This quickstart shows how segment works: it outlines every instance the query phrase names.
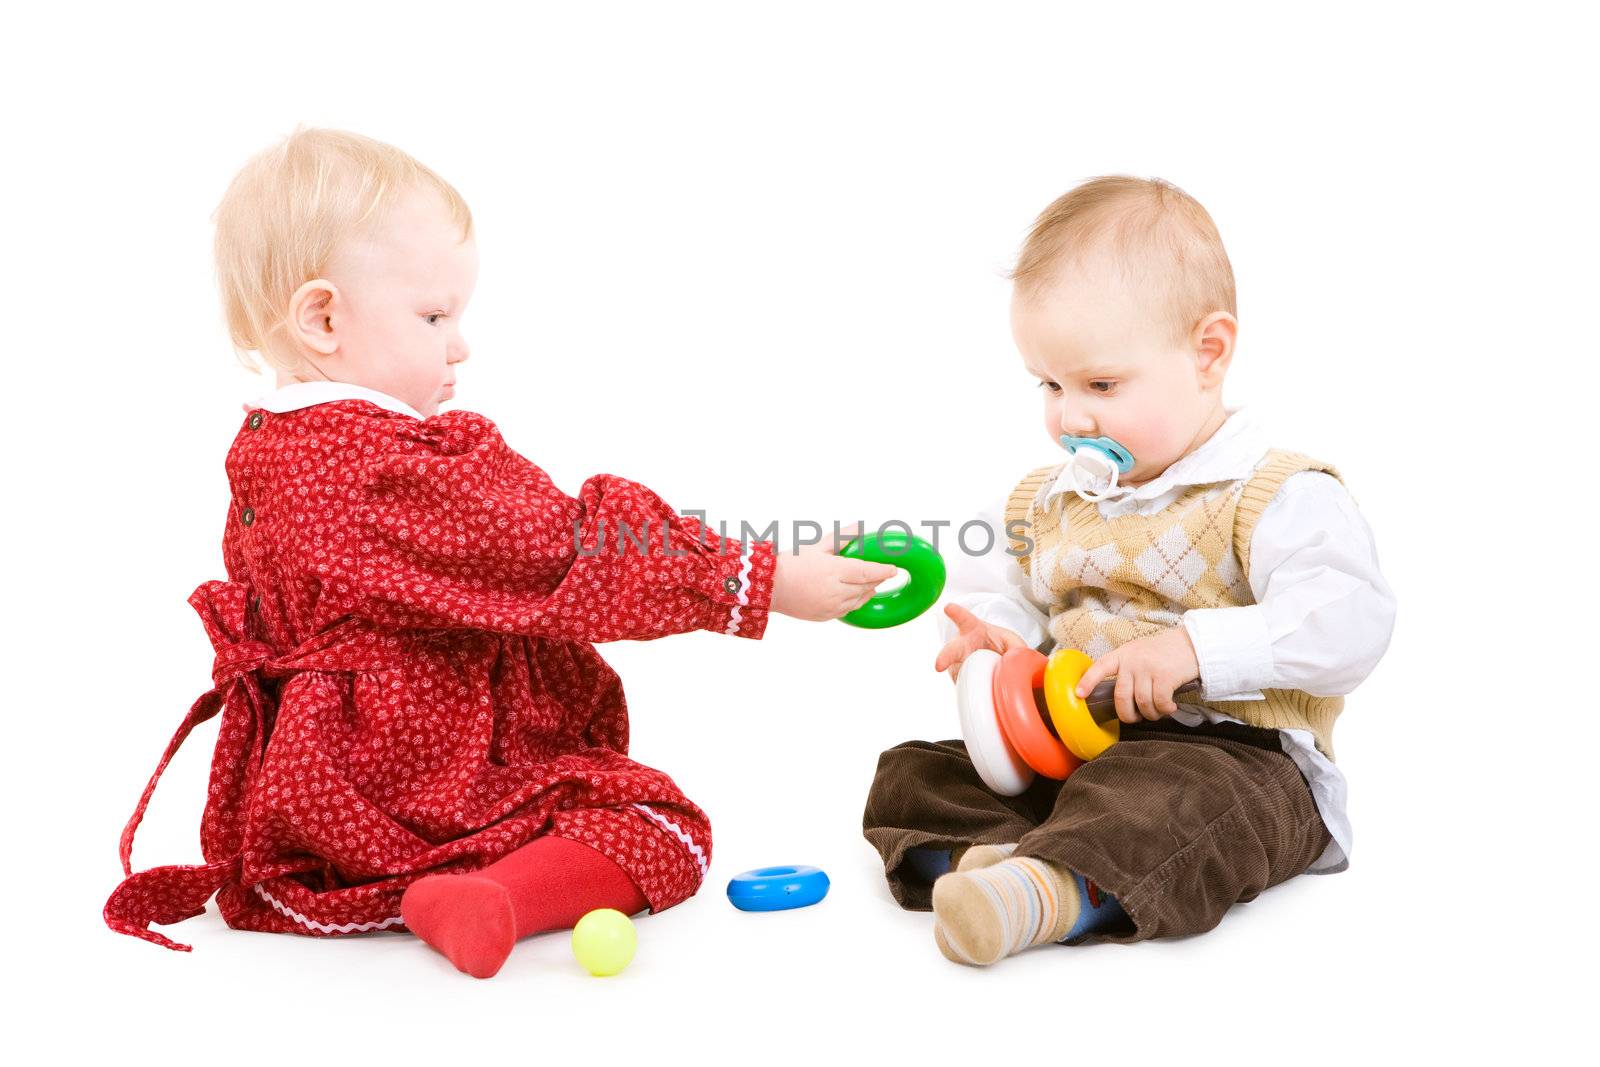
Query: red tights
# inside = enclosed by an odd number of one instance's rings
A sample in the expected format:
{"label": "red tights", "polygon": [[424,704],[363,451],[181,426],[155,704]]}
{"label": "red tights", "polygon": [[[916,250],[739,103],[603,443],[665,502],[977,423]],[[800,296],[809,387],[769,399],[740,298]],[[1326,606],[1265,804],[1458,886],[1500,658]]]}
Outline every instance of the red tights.
{"label": "red tights", "polygon": [[647,902],[627,874],[609,858],[589,846],[558,837],[546,836],[536,839],[481,870],[469,873],[426,876],[408,887],[401,901],[401,918],[408,929],[448,957],[459,970],[480,978],[491,977],[500,969],[518,939],[537,932],[572,928],[588,911],[611,907],[629,916],[645,908]]}

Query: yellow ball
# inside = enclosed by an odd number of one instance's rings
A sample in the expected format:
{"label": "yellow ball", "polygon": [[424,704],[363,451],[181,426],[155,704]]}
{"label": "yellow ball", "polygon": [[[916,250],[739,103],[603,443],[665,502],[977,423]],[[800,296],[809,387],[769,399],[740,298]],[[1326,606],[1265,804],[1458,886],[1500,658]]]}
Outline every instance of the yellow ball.
{"label": "yellow ball", "polygon": [[617,974],[628,966],[636,950],[636,931],[630,919],[619,911],[612,909],[599,909],[587,913],[574,927],[572,935],[572,950],[576,960],[593,976],[609,976]]}

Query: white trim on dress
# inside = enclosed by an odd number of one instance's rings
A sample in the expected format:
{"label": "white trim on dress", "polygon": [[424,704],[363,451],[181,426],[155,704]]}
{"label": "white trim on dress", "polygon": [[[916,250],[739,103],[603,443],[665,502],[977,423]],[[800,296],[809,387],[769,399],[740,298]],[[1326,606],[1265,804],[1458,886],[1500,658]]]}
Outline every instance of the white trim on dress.
{"label": "white trim on dress", "polygon": [[330,934],[346,934],[379,930],[401,924],[403,918],[398,915],[376,922],[336,924],[326,924],[311,919],[293,910],[267,892],[258,882],[252,887],[255,893],[282,915],[303,926],[321,933]]}
{"label": "white trim on dress", "polygon": [[708,870],[708,861],[702,848],[677,824],[646,805],[635,803],[632,806],[678,838],[684,845],[698,865],[703,880]]}
{"label": "white trim on dress", "polygon": [[741,607],[748,605],[749,578],[753,563],[753,545],[749,542],[741,542],[741,568],[738,575],[740,586],[737,596],[737,604],[731,609],[730,620],[724,634],[737,636],[741,621]]}

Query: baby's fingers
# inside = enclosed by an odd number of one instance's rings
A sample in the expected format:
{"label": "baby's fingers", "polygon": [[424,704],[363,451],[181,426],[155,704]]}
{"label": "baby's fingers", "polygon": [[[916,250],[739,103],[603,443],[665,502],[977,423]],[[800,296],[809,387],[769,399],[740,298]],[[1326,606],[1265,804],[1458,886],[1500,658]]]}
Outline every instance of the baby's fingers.
{"label": "baby's fingers", "polygon": [[936,671],[943,671],[963,660],[972,649],[974,643],[959,635],[945,644],[936,658],[935,667]]}
{"label": "baby's fingers", "polygon": [[1134,683],[1135,701],[1140,713],[1146,720],[1153,721],[1158,720],[1161,715],[1155,704],[1154,693],[1154,681],[1152,676],[1145,675],[1135,679]]}
{"label": "baby's fingers", "polygon": [[874,586],[895,576],[897,570],[893,566],[863,560],[841,559],[840,564],[848,564],[840,574],[841,579],[851,584]]}
{"label": "baby's fingers", "polygon": [[982,621],[965,608],[955,603],[948,603],[945,608],[945,614],[957,627],[960,632],[964,634],[982,629],[983,625]]}
{"label": "baby's fingers", "polygon": [[1114,701],[1118,717],[1124,723],[1133,723],[1138,721],[1140,717],[1135,702],[1133,679],[1131,672],[1123,671],[1116,676],[1114,691]]}
{"label": "baby's fingers", "polygon": [[1118,658],[1114,652],[1095,660],[1085,672],[1076,688],[1077,695],[1082,698],[1087,698],[1094,689],[1104,678],[1118,674]]}
{"label": "baby's fingers", "polygon": [[852,611],[861,607],[871,600],[875,594],[871,586],[860,587],[860,592],[853,594],[848,603],[847,611]]}

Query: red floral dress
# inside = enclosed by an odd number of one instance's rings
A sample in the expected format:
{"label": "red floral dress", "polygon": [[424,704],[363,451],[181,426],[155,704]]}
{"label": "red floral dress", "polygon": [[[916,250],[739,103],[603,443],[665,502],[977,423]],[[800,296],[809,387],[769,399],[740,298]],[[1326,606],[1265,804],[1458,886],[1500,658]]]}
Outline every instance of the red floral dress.
{"label": "red floral dress", "polygon": [[[399,927],[399,898],[423,874],[478,869],[544,833],[584,842],[610,857],[630,875],[655,912],[694,894],[711,858],[711,830],[705,815],[665,774],[628,759],[628,720],[621,682],[590,642],[654,638],[703,628],[758,639],[766,627],[776,560],[771,543],[725,540],[632,481],[597,474],[572,498],[506,444],[490,419],[459,409],[421,420],[348,398],[282,413],[251,411],[226,457],[232,496],[223,542],[228,581],[207,581],[190,597],[216,650],[212,689],[194,704],[163,756],[121,838],[124,879],[103,911],[111,928],[173,948],[187,949],[147,927],[200,915],[213,892],[229,927],[326,936]],[[131,872],[132,838],[161,773],[191,728],[222,714],[201,828],[203,863]]]}

